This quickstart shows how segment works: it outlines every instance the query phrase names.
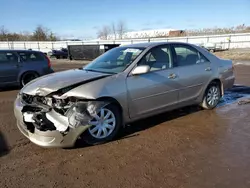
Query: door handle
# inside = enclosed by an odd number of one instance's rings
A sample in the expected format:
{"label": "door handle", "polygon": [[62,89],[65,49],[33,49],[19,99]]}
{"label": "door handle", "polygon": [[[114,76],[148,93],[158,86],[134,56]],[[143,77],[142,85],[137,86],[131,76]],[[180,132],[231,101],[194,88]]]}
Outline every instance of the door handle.
{"label": "door handle", "polygon": [[167,77],[170,79],[174,79],[178,76],[175,74],[171,74]]}
{"label": "door handle", "polygon": [[208,67],[204,70],[207,71],[211,71],[212,70],[211,67]]}

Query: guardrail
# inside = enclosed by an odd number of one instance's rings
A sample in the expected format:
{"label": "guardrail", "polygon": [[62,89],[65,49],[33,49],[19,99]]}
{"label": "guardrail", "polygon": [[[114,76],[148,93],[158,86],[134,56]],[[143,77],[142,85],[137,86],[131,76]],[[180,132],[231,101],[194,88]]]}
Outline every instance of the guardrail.
{"label": "guardrail", "polygon": [[241,33],[237,34],[229,34],[217,35],[195,36],[178,37],[156,38],[134,39],[111,40],[88,41],[53,41],[55,42],[49,41],[10,41],[0,42],[0,49],[30,49],[37,50],[45,52],[51,51],[51,49],[55,49],[64,48],[70,45],[87,45],[100,44],[98,45],[105,44],[118,44],[123,45],[136,43],[147,42],[166,42],[171,41],[186,42],[194,44],[201,44],[212,43],[220,46],[224,49],[241,48],[250,48],[250,33]]}

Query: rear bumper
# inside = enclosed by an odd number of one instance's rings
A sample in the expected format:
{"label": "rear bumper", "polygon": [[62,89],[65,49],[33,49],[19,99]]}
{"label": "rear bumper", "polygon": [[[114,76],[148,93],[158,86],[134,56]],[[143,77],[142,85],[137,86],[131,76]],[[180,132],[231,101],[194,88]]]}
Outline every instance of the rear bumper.
{"label": "rear bumper", "polygon": [[54,73],[54,70],[51,68],[46,69],[44,71],[44,75]]}

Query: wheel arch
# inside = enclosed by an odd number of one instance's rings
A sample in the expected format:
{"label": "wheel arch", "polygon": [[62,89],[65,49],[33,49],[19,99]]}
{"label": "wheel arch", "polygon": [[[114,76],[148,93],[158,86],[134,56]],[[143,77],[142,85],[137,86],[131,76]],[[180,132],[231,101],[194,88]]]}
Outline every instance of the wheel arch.
{"label": "wheel arch", "polygon": [[121,113],[123,112],[122,106],[121,105],[115,98],[106,96],[102,96],[104,97],[100,97],[95,100],[100,101],[107,101],[113,104],[117,105]]}
{"label": "wheel arch", "polygon": [[[95,99],[91,99],[88,101],[101,101],[108,102],[108,104],[112,104],[116,106],[114,107],[118,107],[118,111],[122,112],[120,113],[122,114],[119,116],[119,122],[120,122],[119,126],[116,126],[119,128],[115,128],[116,130],[109,135],[109,136],[105,138],[101,138],[101,140],[99,141],[95,139],[97,138],[93,138],[87,130],[88,128],[80,132],[80,133],[77,138],[81,138],[83,138],[78,141],[84,140],[86,144],[92,145],[101,144],[111,140],[117,135],[120,129],[120,128],[124,127],[123,115],[122,113],[123,110],[119,102],[115,98],[107,96],[103,96]],[[77,144],[77,139],[76,139],[74,143]],[[112,138],[109,137],[112,136]],[[116,113],[117,115],[117,110]],[[112,135],[113,133],[113,137]],[[102,140],[103,139],[105,140]]]}
{"label": "wheel arch", "polygon": [[121,114],[121,116],[123,124],[124,124],[124,111],[121,105],[118,101],[118,100],[115,99],[115,98],[108,96],[103,96],[98,98],[95,100],[100,101],[107,101],[111,103],[109,104],[115,104],[118,108]]}
{"label": "wheel arch", "polygon": [[213,79],[207,83],[207,84],[203,89],[199,97],[198,96],[198,100],[197,100],[199,103],[203,101],[204,96],[210,84],[214,83],[218,83],[220,85],[221,95],[222,97],[224,94],[224,90],[223,83],[219,78],[215,78]]}
{"label": "wheel arch", "polygon": [[224,90],[223,83],[219,78],[214,78],[216,79],[211,80],[207,86],[206,89],[210,84],[215,83],[219,84],[220,88],[221,96],[225,95],[224,94]]}
{"label": "wheel arch", "polygon": [[21,83],[21,81],[24,75],[28,74],[31,73],[29,74],[34,74],[38,75],[39,78],[40,75],[37,71],[33,70],[26,70],[28,71],[24,71],[20,73],[18,78],[18,82]]}
{"label": "wheel arch", "polygon": [[219,88],[221,88],[220,91],[220,97],[222,97],[224,93],[223,84],[223,83],[220,79],[216,78],[212,80],[207,84],[207,85],[203,92],[202,99],[200,103],[200,106],[204,109],[211,109],[215,108],[217,104],[218,104],[219,100],[217,101],[216,105],[212,104],[211,105],[209,104],[208,103],[206,99],[206,97],[208,90],[211,86],[216,85],[214,84],[218,85]]}
{"label": "wheel arch", "polygon": [[34,70],[28,70],[21,72],[19,75],[19,82],[23,76],[28,73],[34,73],[38,75],[39,76],[40,76],[39,72],[38,72]]}

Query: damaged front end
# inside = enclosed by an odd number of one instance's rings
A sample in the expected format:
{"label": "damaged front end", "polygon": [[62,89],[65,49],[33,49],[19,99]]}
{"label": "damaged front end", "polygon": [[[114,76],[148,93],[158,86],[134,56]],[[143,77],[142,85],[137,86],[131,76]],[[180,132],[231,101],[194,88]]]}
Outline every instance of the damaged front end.
{"label": "damaged front end", "polygon": [[80,130],[86,130],[91,126],[91,122],[96,116],[100,110],[102,108],[108,104],[107,102],[90,100],[83,99],[79,99],[74,97],[70,97],[62,99],[59,95],[36,96],[30,95],[23,93],[19,96],[23,107],[21,111],[23,117],[23,121],[25,125],[27,130],[31,133],[35,133],[36,129],[40,132],[58,131],[63,137],[67,135],[70,131],[78,129],[80,126],[85,128]]}

